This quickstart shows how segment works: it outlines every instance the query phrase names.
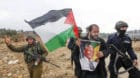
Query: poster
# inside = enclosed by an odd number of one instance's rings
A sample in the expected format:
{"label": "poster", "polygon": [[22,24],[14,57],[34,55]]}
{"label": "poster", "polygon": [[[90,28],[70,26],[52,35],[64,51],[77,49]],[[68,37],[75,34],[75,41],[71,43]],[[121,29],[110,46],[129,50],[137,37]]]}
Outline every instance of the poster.
{"label": "poster", "polygon": [[99,53],[100,46],[100,42],[96,41],[86,40],[81,40],[80,49],[80,57],[79,55],[80,59],[81,69],[83,70],[90,71],[94,71],[95,70],[97,66],[99,61],[97,55],[98,51]]}

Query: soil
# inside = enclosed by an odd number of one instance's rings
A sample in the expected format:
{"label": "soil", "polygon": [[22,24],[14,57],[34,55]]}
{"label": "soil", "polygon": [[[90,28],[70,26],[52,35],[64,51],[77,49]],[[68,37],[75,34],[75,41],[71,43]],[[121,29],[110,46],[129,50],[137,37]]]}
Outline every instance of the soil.
{"label": "soil", "polygon": [[[0,66],[1,64],[0,69],[0,78],[29,78],[29,75],[26,64],[24,61],[23,53],[16,53],[8,49],[4,43],[0,43]],[[49,53],[49,55],[47,57],[50,61],[51,62],[60,66],[60,68],[58,68],[48,63],[43,63],[43,73],[42,78],[74,78],[74,72],[72,64],[71,66],[70,55],[71,55],[71,51],[65,47],[61,48],[60,48],[51,53]],[[139,59],[140,62],[140,41],[137,42],[133,43],[133,46]],[[119,78],[128,78],[128,73],[124,73],[126,74],[119,75]],[[25,42],[18,42],[16,43],[13,44],[19,46],[26,44]],[[107,66],[108,65],[109,59],[107,57],[106,61]],[[140,63],[138,67],[139,69],[140,67]],[[124,70],[123,68],[120,70]]]}

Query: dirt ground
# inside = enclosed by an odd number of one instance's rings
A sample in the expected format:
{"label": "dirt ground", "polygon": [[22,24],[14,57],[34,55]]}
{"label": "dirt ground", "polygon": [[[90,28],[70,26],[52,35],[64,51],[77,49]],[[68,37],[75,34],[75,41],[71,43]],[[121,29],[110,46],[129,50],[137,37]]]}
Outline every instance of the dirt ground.
{"label": "dirt ground", "polygon": [[[9,50],[4,43],[0,43],[0,78],[29,78],[29,76],[28,71],[26,65],[24,61],[24,58],[22,53],[16,53]],[[62,68],[58,68],[48,63],[43,63],[43,73],[42,78],[74,78],[74,76],[73,71],[74,71],[71,65],[70,58],[70,54],[71,54],[70,50],[69,50],[65,47],[58,49],[54,52],[52,53],[48,53],[50,54],[46,57],[49,58],[51,62],[56,64],[60,66]],[[140,63],[140,41],[133,44],[133,45],[138,57]],[[128,74],[126,72],[125,74],[119,75],[119,78],[128,78]],[[18,46],[26,44],[23,42],[16,42],[18,43],[14,43],[14,45],[18,45]],[[107,57],[106,62],[107,66],[109,61],[109,60]],[[140,69],[140,65],[139,63],[139,67]]]}

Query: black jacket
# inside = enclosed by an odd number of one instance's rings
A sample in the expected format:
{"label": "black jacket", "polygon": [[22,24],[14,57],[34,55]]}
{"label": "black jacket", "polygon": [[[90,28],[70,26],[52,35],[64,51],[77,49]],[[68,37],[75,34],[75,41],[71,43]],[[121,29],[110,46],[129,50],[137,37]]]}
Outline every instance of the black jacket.
{"label": "black jacket", "polygon": [[[137,59],[136,53],[135,55],[133,48],[132,47],[132,42],[131,38],[127,35],[122,36],[124,37],[119,37],[117,33],[113,33],[115,34],[111,34],[108,38],[107,43],[108,45],[112,44],[118,48],[121,52],[126,53],[127,52],[132,60]],[[116,49],[115,51],[112,47],[110,50],[111,57],[110,60],[114,61],[115,59],[116,53]]]}
{"label": "black jacket", "polygon": [[[81,74],[77,77],[80,78],[94,78],[92,77],[97,78],[107,78],[107,74],[105,66],[105,57],[107,57],[109,53],[107,50],[107,47],[105,41],[101,38],[96,39],[98,40],[94,40],[97,41],[101,42],[100,51],[102,51],[104,55],[105,56],[99,59],[100,60],[98,65],[96,69],[97,70],[90,72],[92,71],[84,71],[80,69],[81,70],[79,74]],[[76,63],[78,68],[80,68],[79,56],[80,50],[79,52],[79,48],[75,43],[73,50],[74,54],[75,53],[73,57],[74,57],[74,60],[78,63]],[[81,38],[85,40],[90,40],[86,37],[85,38]]]}

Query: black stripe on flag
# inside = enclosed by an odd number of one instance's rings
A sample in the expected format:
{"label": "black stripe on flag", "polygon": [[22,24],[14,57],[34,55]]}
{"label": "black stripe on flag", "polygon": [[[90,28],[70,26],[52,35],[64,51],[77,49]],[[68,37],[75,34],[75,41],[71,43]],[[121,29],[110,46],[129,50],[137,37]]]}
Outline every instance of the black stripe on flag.
{"label": "black stripe on flag", "polygon": [[61,18],[63,17],[67,17],[68,13],[73,9],[68,8],[67,9],[57,10],[51,10],[47,13],[30,21],[26,21],[25,19],[26,24],[27,23],[33,28],[40,27],[38,26],[44,25],[49,22],[55,22]]}

